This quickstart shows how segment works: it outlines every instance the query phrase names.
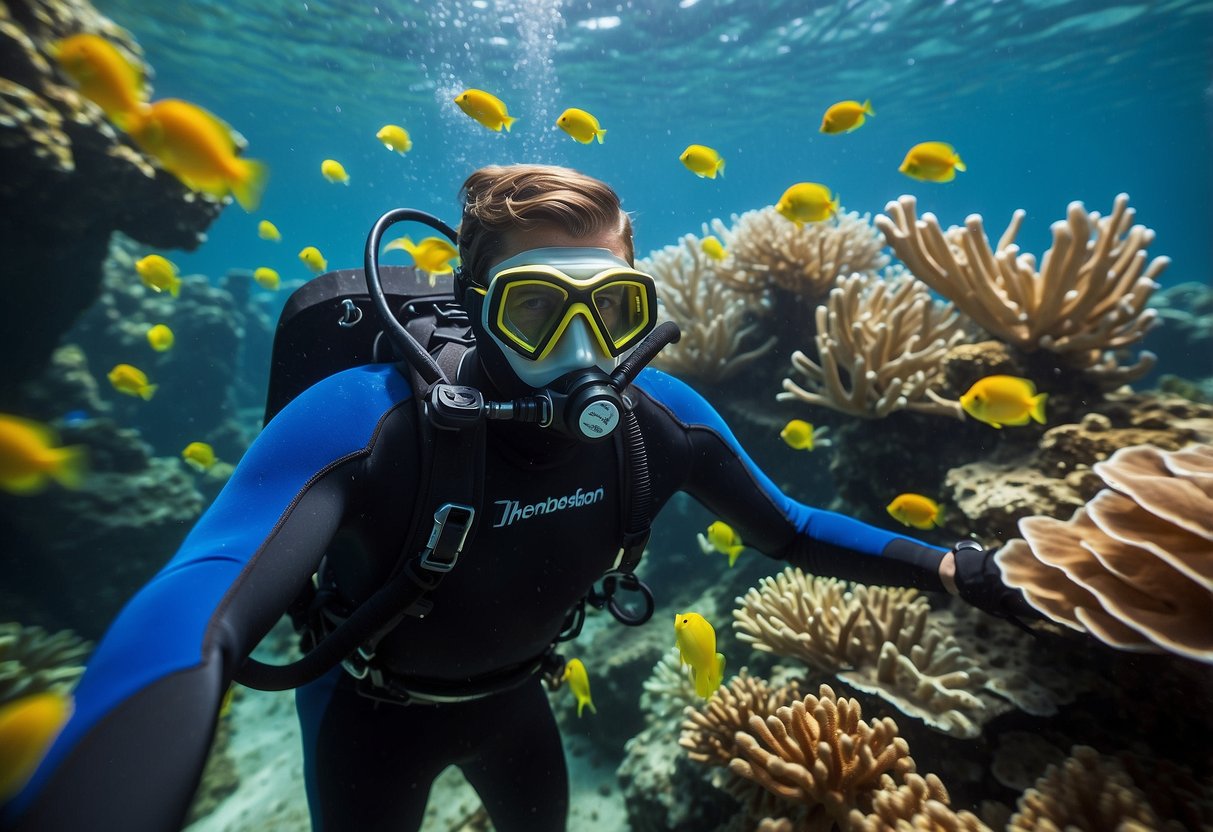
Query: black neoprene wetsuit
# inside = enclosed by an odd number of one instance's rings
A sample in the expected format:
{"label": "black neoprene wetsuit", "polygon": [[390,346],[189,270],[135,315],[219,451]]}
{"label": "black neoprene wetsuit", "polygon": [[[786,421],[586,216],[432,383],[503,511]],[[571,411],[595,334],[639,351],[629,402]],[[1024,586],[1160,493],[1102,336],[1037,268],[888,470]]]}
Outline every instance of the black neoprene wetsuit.
{"label": "black neoprene wetsuit", "polygon": [[[126,605],[95,652],[76,691],[76,711],[27,787],[0,814],[2,825],[22,830],[179,829],[205,760],[221,700],[237,666],[282,615],[326,553],[340,594],[354,604],[376,589],[400,555],[417,489],[418,417],[407,380],[391,365],[373,365],[342,372],[308,389],[267,425],[173,559]],[[482,523],[454,569],[433,595],[433,611],[423,619],[408,617],[379,644],[377,660],[394,675],[450,682],[467,681],[533,660],[550,647],[571,608],[615,561],[621,536],[620,467],[613,443],[577,444],[549,440],[536,428],[489,423]],[[538,677],[503,694],[449,705],[377,703],[354,692],[351,677],[338,669],[298,692],[309,800],[316,830],[417,828],[431,781],[447,764],[457,764],[480,793],[498,831],[563,829],[567,807],[567,777],[558,733]],[[787,498],[749,459],[715,410],[685,383],[648,368],[629,390],[647,447],[655,513],[680,489],[735,528],[748,545],[813,573],[939,591],[939,549]]]}

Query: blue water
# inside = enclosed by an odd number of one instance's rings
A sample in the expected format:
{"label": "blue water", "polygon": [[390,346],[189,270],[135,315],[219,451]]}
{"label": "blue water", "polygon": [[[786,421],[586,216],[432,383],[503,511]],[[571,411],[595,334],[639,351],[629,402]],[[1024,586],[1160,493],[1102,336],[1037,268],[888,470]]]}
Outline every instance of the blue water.
{"label": "blue water", "polygon": [[[634,216],[638,255],[669,244],[709,220],[773,204],[786,187],[801,180],[824,182],[839,194],[845,209],[876,213],[901,193],[912,193],[947,226],[980,212],[994,238],[1017,207],[1028,211],[1020,245],[1039,255],[1049,246],[1049,227],[1074,199],[1106,214],[1117,192],[1129,192],[1140,221],[1158,232],[1151,253],[1173,258],[1163,283],[1207,279],[1213,272],[1213,86],[1213,3],[965,2],[734,3],[721,0],[610,3],[519,0],[424,3],[148,3],[137,0],[102,0],[98,8],[134,33],[155,72],[154,98],[183,97],[212,109],[248,138],[248,155],[268,161],[273,176],[261,208],[253,214],[229,206],[196,252],[171,254],[184,270],[218,277],[230,269],[272,265],[287,279],[311,276],[295,255],[304,245],[317,245],[335,268],[358,265],[367,228],[380,213],[395,206],[423,208],[457,223],[457,190],[465,175],[482,163],[539,162],[572,165],[613,184]],[[896,171],[907,148],[923,139],[952,142],[969,167],[952,184],[917,183]],[[519,120],[510,134],[492,134],[459,112],[452,97],[467,86],[497,93]],[[827,136],[816,132],[824,108],[842,98],[871,99],[878,115],[853,134]],[[591,110],[609,132],[602,146],[576,144],[552,125],[567,105]],[[728,161],[724,179],[698,179],[676,158],[689,142],[713,145]],[[385,150],[373,135],[386,122],[404,125],[416,146],[404,158]],[[349,187],[328,183],[318,169],[329,157],[341,160],[352,177]],[[285,235],[278,246],[256,238],[260,218],[271,218]]]}

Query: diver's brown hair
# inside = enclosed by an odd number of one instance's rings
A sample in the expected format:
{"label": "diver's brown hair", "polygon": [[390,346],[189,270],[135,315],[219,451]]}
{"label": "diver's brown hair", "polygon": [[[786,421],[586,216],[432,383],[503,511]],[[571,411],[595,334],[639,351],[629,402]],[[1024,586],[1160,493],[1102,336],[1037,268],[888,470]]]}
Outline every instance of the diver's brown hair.
{"label": "diver's brown hair", "polygon": [[505,166],[487,166],[474,171],[463,184],[460,193],[463,209],[458,238],[465,278],[483,287],[489,266],[501,251],[506,232],[548,225],[556,226],[575,236],[589,235],[616,230],[621,234],[629,264],[634,260],[631,220],[622,209],[618,195],[611,187],[601,181],[572,169],[558,166],[521,164]]}

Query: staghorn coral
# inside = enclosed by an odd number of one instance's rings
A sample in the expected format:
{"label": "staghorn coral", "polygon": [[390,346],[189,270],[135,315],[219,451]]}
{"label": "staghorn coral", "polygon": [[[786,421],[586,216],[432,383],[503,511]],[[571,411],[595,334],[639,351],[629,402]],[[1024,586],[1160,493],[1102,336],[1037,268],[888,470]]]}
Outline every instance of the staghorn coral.
{"label": "staghorn coral", "polygon": [[643,690],[640,700],[640,707],[648,724],[663,723],[681,715],[685,708],[696,706],[704,701],[696,695],[693,680],[683,668],[679,649],[675,646],[663,655],[643,684]]}
{"label": "staghorn coral", "polygon": [[1050,765],[1040,779],[1020,797],[1017,812],[1012,818],[1007,831],[1080,829],[1103,830],[1162,830],[1166,832],[1179,832],[1185,827],[1174,821],[1162,821],[1120,763],[1113,758],[1103,756],[1090,746],[1075,746],[1071,751],[1071,756],[1060,765]]}
{"label": "staghorn coral", "polygon": [[976,737],[981,724],[1007,707],[977,696],[989,678],[940,624],[930,621],[930,604],[913,589],[856,585],[848,592],[841,580],[806,575],[800,569],[788,568],[777,576],[763,578],[758,588],[750,588],[733,617],[739,638],[760,651],[799,659],[812,667],[836,673],[839,678],[859,689],[880,696],[903,711],[950,735]]}
{"label": "staghorn coral", "polygon": [[888,718],[863,723],[860,704],[854,699],[839,699],[828,685],[822,685],[818,696],[810,695],[788,707],[782,707],[765,720],[755,715],[749,718],[746,731],[737,733],[736,741],[741,755],[729,763],[729,769],[738,776],[755,781],[765,789],[791,803],[800,804],[806,813],[802,828],[808,830],[827,830],[835,824],[845,828],[852,809],[870,810],[875,792],[883,788],[882,775],[891,774],[895,784],[915,769],[906,741],[898,736],[897,724]]}
{"label": "staghorn coral", "polygon": [[663,350],[654,362],[657,366],[679,375],[714,383],[730,378],[772,349],[776,340],[773,336],[758,344],[759,319],[766,311],[761,299],[731,288],[719,279],[717,268],[702,250],[701,241],[688,233],[676,246],[668,246],[638,262],[637,267],[653,275],[658,284],[662,317],[676,322],[682,331],[681,339]]}
{"label": "staghorn coral", "polygon": [[888,259],[882,252],[883,245],[879,234],[872,227],[869,215],[840,212],[833,221],[806,224],[799,228],[770,206],[734,217],[733,229],[726,229],[720,221],[713,222],[713,229],[726,244],[729,257],[719,275],[721,280],[741,292],[759,292],[775,287],[813,304],[830,292],[837,278],[853,273],[873,273],[887,265]]}
{"label": "staghorn coral", "polygon": [[1105,218],[1074,201],[1067,208],[1067,219],[1052,226],[1053,244],[1039,265],[1032,254],[1021,254],[1014,241],[1026,212],[1018,209],[995,247],[991,248],[980,215],[969,215],[963,228],[953,227],[945,233],[932,213],[918,218],[915,197],[903,195],[874,220],[899,258],[916,277],[953,303],[992,335],[1026,352],[1046,350],[1064,357],[1070,366],[1086,370],[1112,387],[1147,373],[1155,358],[1147,352],[1131,367],[1119,367],[1112,352],[1139,342],[1154,323],[1157,314],[1145,306],[1169,260],[1161,256],[1147,263],[1146,248],[1155,240],[1153,230],[1133,223],[1135,212],[1128,207],[1128,195],[1117,195],[1111,215]]}
{"label": "staghorn coral", "polygon": [[15,622],[0,623],[0,704],[28,695],[48,690],[55,690],[66,693],[73,688],[84,670],[84,663],[94,646],[67,629],[50,635],[40,626],[25,627]]}
{"label": "staghorn coral", "polygon": [[816,345],[819,364],[797,349],[792,356],[793,367],[807,379],[804,387],[787,377],[783,380],[784,391],[776,395],[779,401],[803,401],[865,418],[880,418],[900,409],[964,418],[958,403],[928,397],[931,387],[938,384],[939,365],[947,351],[968,338],[963,321],[950,303],[941,304],[931,299],[927,286],[902,272],[888,277],[855,274],[841,279],[830,292],[826,304],[816,307]]}
{"label": "staghorn coral", "polygon": [[848,830],[854,832],[990,832],[989,828],[970,812],[964,811],[958,813],[949,807],[950,800],[947,790],[937,776],[929,774],[924,777],[914,773],[907,773],[904,778],[905,782],[899,786],[887,775],[882,776],[883,789],[875,794],[872,801],[872,812],[866,816],[858,810],[852,810]]}
{"label": "staghorn coral", "polygon": [[1213,662],[1213,446],[1197,444],[1172,453],[1149,446],[1126,447],[1093,468],[1107,486],[1067,521],[1033,515],[1018,524],[1024,539],[1011,540],[995,557],[1007,585],[1019,588],[1032,606],[1054,621],[1091,634],[1117,648],[1146,652],[1168,651],[1203,662]]}

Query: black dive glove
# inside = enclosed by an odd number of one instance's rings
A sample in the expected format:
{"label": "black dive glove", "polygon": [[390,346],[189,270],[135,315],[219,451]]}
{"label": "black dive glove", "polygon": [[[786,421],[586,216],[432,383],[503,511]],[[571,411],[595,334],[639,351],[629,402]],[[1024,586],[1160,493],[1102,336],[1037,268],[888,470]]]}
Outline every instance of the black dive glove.
{"label": "black dive glove", "polygon": [[961,599],[989,614],[1009,620],[1022,627],[1024,620],[1040,619],[1041,615],[1028,604],[1019,590],[1007,586],[1003,583],[1000,570],[994,560],[994,551],[987,550],[974,540],[965,539],[958,542],[952,547],[955,565],[955,580]]}

